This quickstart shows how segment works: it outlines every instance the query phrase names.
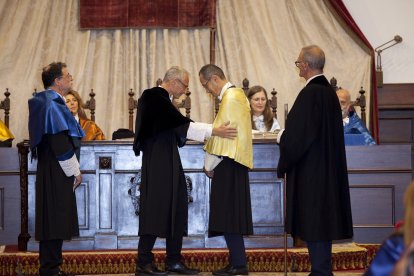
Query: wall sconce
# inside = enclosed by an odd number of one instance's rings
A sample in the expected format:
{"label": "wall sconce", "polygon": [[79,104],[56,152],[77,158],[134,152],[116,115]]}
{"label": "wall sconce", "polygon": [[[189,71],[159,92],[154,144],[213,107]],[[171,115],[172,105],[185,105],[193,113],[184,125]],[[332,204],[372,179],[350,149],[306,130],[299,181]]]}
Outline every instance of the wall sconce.
{"label": "wall sconce", "polygon": [[385,50],[397,44],[402,42],[402,37],[398,35],[395,35],[393,39],[375,48],[375,52],[377,53],[377,58],[376,73],[377,87],[382,87],[383,85],[383,74],[381,60],[381,53]]}

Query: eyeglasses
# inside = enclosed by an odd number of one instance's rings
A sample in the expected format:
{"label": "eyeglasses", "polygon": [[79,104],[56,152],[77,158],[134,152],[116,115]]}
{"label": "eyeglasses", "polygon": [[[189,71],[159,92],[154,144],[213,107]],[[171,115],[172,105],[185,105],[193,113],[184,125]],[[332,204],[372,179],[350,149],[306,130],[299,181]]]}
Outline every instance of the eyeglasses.
{"label": "eyeglasses", "polygon": [[297,68],[298,67],[300,67],[298,66],[302,63],[307,63],[304,61],[296,61],[294,62]]}
{"label": "eyeglasses", "polygon": [[208,82],[212,79],[210,78],[203,84],[202,85],[206,90],[207,88],[207,86]]}
{"label": "eyeglasses", "polygon": [[72,79],[72,75],[69,73],[65,74],[67,75],[63,75],[59,77],[59,79],[66,78],[70,80]]}
{"label": "eyeglasses", "polygon": [[184,84],[183,81],[177,78],[178,82],[180,82],[181,86],[182,84],[186,91],[188,89],[188,85]]}

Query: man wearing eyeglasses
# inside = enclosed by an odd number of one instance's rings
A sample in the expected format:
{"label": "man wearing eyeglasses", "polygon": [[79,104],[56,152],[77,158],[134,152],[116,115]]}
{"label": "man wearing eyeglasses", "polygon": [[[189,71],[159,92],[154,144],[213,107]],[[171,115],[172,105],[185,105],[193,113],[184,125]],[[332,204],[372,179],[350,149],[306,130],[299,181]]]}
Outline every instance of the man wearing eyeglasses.
{"label": "man wearing eyeglasses", "polygon": [[225,122],[230,122],[231,126],[237,128],[238,134],[235,140],[226,140],[219,137],[210,137],[205,146],[206,153],[205,172],[212,180],[211,185],[209,227],[208,225],[209,237],[224,236],[229,252],[229,264],[225,267],[213,272],[213,275],[248,275],[247,263],[243,235],[249,235],[253,234],[249,179],[248,170],[253,168],[253,162],[250,105],[244,91],[228,82],[221,68],[211,63],[202,67],[199,73],[199,79],[206,91],[219,98],[221,102],[217,115],[212,126],[218,126]]}
{"label": "man wearing eyeglasses", "polygon": [[303,47],[295,64],[299,70],[299,76],[306,80],[306,85],[300,92],[287,118],[285,129],[279,132],[278,139],[280,150],[280,157],[277,172],[279,177],[286,175],[286,194],[287,192],[285,230],[294,237],[298,237],[306,241],[311,262],[311,275],[333,275],[331,262],[332,240],[349,239],[353,237],[352,219],[342,120],[341,109],[335,92],[323,73],[325,61],[325,55],[322,49],[315,45]]}
{"label": "man wearing eyeglasses", "polygon": [[[188,90],[189,80],[189,72],[180,67],[174,65],[166,73],[160,86],[145,90],[138,101],[138,110],[136,118],[136,129],[133,149],[137,157],[142,151],[142,161],[140,193],[139,233],[138,256],[135,275],[159,275],[176,274],[191,275],[198,274],[200,270],[188,268],[182,261],[181,253],[183,237],[187,232],[188,206],[186,185],[185,178],[179,154],[178,147],[183,147],[188,139],[202,142],[211,136],[218,136],[232,139],[237,135],[237,130],[224,124],[213,129],[212,124],[196,123],[181,114],[172,103],[172,98],[180,96]],[[166,259],[165,264],[166,272],[159,270],[155,265],[152,250],[157,237],[166,238]]]}
{"label": "man wearing eyeglasses", "polygon": [[74,191],[82,180],[79,163],[80,145],[80,139],[84,136],[84,132],[67,107],[65,101],[64,96],[71,90],[73,78],[69,73],[66,64],[61,62],[54,62],[43,68],[42,80],[46,90],[35,94],[29,101],[29,129],[31,156],[37,160],[36,180],[35,237],[39,242],[39,276],[72,275],[60,270],[60,266],[63,262],[62,253],[63,240],[71,240],[72,237],[79,236],[79,231],[75,192]]}

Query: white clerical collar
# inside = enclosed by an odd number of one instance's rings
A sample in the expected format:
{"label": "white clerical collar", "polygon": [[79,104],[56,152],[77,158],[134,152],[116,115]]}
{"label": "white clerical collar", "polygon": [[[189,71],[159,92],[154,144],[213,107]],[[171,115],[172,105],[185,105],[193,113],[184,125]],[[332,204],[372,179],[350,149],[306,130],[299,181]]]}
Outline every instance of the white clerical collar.
{"label": "white clerical collar", "polygon": [[306,85],[312,80],[317,77],[322,76],[323,76],[323,72],[322,74],[318,74],[311,77],[306,81]]}
{"label": "white clerical collar", "polygon": [[229,82],[227,82],[222,88],[219,96],[218,97],[218,98],[221,102],[222,98],[222,97],[225,91],[232,86],[234,86]]}
{"label": "white clerical collar", "polygon": [[345,118],[343,118],[343,123],[344,127],[345,125],[349,124],[349,120],[350,120],[348,116]]}
{"label": "white clerical collar", "polygon": [[79,123],[79,117],[77,113],[74,115],[75,120]]}

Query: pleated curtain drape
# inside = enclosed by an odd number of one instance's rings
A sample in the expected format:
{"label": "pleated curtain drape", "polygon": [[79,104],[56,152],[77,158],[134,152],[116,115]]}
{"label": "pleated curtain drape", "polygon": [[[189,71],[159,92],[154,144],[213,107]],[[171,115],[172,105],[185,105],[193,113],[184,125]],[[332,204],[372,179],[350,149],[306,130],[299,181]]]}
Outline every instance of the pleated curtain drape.
{"label": "pleated curtain drape", "polygon": [[[0,93],[8,88],[11,93],[10,128],[16,137],[14,144],[28,138],[28,113],[27,102],[35,88],[39,91],[43,90],[41,79],[41,68],[53,61],[62,61],[67,63],[69,71],[74,77],[74,87],[86,102],[91,89],[96,93],[96,121],[108,138],[116,129],[128,127],[128,92],[132,88],[137,97],[146,89],[154,86],[157,79],[162,78],[166,70],[173,65],[183,66],[191,73],[190,84],[192,102],[191,117],[195,121],[212,122],[214,115],[214,99],[206,93],[199,81],[198,74],[200,67],[210,62],[210,28],[169,29],[165,28],[137,29],[98,29],[84,30],[79,28],[79,0],[68,0],[62,1],[46,0],[28,1],[5,0],[0,2]],[[335,77],[338,81],[338,85],[349,90],[354,100],[361,86],[369,93],[371,89],[372,56],[353,37],[323,0],[310,1],[296,0],[218,0],[216,4],[217,27],[215,34],[215,63],[222,68],[230,81],[238,86],[242,86],[242,80],[247,77],[252,85],[260,84],[270,92],[274,87],[278,94],[278,118],[283,128],[283,108],[286,103],[290,108],[305,81],[298,76],[298,71],[294,64],[303,46],[314,44],[321,46],[326,54],[325,73],[328,79]]]}

